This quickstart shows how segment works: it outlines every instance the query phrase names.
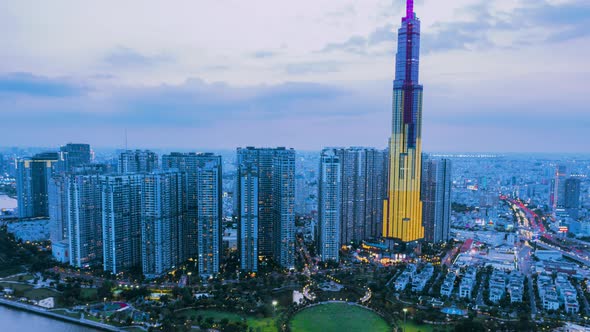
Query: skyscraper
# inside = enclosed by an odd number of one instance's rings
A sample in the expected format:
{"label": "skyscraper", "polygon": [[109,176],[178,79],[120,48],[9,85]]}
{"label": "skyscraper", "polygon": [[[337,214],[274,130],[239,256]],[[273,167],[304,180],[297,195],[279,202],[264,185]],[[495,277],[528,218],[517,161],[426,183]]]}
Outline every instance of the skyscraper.
{"label": "skyscraper", "polygon": [[339,258],[340,238],[341,210],[341,197],[342,185],[341,164],[340,159],[332,149],[325,149],[322,153],[320,161],[319,182],[318,209],[318,253],[323,261],[332,260],[338,262]]}
{"label": "skyscraper", "polygon": [[183,219],[186,212],[186,197],[183,188],[185,180],[184,173],[172,171],[162,171],[143,175],[141,202],[141,257],[143,274],[148,277],[156,277],[177,266],[180,262],[180,244],[182,237],[180,227],[183,223]]}
{"label": "skyscraper", "polygon": [[581,181],[579,178],[571,177],[564,181],[564,207],[570,217],[574,218],[578,218],[579,214],[580,204],[580,189]]}
{"label": "skyscraper", "polygon": [[65,178],[65,183],[67,194],[67,205],[69,256],[69,261],[70,265],[78,267],[83,267],[87,265],[93,265],[102,262],[103,252],[102,211],[101,179],[99,175],[70,175]]}
{"label": "skyscraper", "polygon": [[141,257],[141,188],[143,176],[134,174],[126,175],[101,176],[102,219],[103,245],[103,270],[117,274],[139,265]]}
{"label": "skyscraper", "polygon": [[554,211],[558,210],[563,210],[565,207],[565,185],[567,174],[566,166],[562,165],[558,165],[555,170],[555,174],[551,184],[550,201],[551,206]]}
{"label": "skyscraper", "polygon": [[221,205],[222,187],[221,183],[222,175],[222,164],[220,156],[209,153],[180,153],[175,152],[162,156],[162,169],[167,170],[177,170],[185,173],[186,179],[184,188],[187,198],[187,208],[185,217],[181,226],[181,232],[183,237],[181,245],[181,260],[200,257],[198,261],[201,273],[209,275],[217,272],[219,264],[221,249],[221,241],[213,239],[221,236],[222,232],[221,218],[222,219]]}
{"label": "skyscraper", "polygon": [[[251,271],[257,267],[252,260],[256,255],[251,244],[257,240],[257,247],[258,256],[274,259],[277,263],[286,268],[294,268],[295,224],[294,202],[295,198],[295,153],[294,149],[276,148],[277,149],[248,147],[237,149],[237,164],[238,174],[236,190],[236,210],[238,217],[238,242],[241,256],[248,256],[247,262],[241,262],[241,269]],[[255,208],[256,212],[248,209]],[[256,232],[257,239],[253,237]]]}
{"label": "skyscraper", "polygon": [[200,156],[203,162],[198,171],[197,176],[198,226],[198,271],[201,276],[211,276],[218,273],[220,264],[222,244],[222,168],[221,157],[210,154]]}
{"label": "skyscraper", "polygon": [[423,224],[425,231],[424,239],[428,242],[433,243],[445,242],[449,240],[451,205],[451,164],[450,160],[444,159],[439,160],[423,158],[422,185],[421,189],[423,205]]}
{"label": "skyscraper", "polygon": [[237,191],[238,202],[236,211],[238,215],[239,241],[238,241],[240,257],[240,269],[245,271],[254,272],[258,271],[258,237],[259,203],[258,199],[259,195],[259,174],[257,164],[253,161],[246,160],[241,162],[238,166],[237,183]]}
{"label": "skyscraper", "polygon": [[291,269],[295,269],[295,150],[278,150],[273,161],[273,189],[272,193],[273,199],[273,236],[272,243],[274,258],[276,262],[284,268]]}
{"label": "skyscraper", "polygon": [[158,161],[158,155],[152,151],[146,150],[142,151],[142,150],[127,150],[120,153],[118,160],[118,172],[122,174],[129,173],[134,173],[151,172],[159,168]]}
{"label": "skyscraper", "polygon": [[393,86],[393,118],[392,135],[390,139],[390,148],[388,188],[387,198],[384,202],[383,237],[408,242],[414,241],[424,238],[424,229],[422,225],[422,203],[420,199],[421,175],[421,137],[422,115],[422,98],[423,88],[419,83],[420,22],[413,10],[413,0],[407,0],[406,16],[402,20],[402,25],[398,32],[398,45],[396,57],[395,80]]}
{"label": "skyscraper", "polygon": [[57,166],[58,158],[58,154],[53,152],[42,153],[37,154],[31,158],[22,159],[17,161],[16,166],[17,194],[18,214],[20,218],[45,217],[49,217],[49,182]]}
{"label": "skyscraper", "polygon": [[60,147],[59,157],[60,161],[60,168],[59,166],[61,172],[68,172],[77,167],[83,165],[89,164],[91,161],[91,150],[89,144],[79,144],[69,143],[64,146]]}
{"label": "skyscraper", "polygon": [[383,215],[383,201],[386,196],[386,163],[387,157],[384,151],[371,148],[351,147],[349,148],[338,148],[324,149],[324,153],[330,149],[339,158],[341,166],[341,183],[340,204],[341,210],[340,240],[341,244],[359,243],[363,240],[379,238],[381,234]]}

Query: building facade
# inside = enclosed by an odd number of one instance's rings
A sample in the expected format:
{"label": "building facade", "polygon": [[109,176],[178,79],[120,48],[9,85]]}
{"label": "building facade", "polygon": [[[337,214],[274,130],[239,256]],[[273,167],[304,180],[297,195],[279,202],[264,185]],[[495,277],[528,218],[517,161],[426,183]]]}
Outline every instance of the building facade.
{"label": "building facade", "polygon": [[201,156],[202,163],[199,168],[197,175],[197,190],[198,212],[197,220],[198,232],[198,271],[201,276],[211,276],[218,273],[221,261],[222,249],[222,164],[221,157],[211,154]]}
{"label": "building facade", "polygon": [[85,267],[102,263],[103,251],[102,212],[101,180],[99,175],[70,175],[65,177],[65,184],[67,193],[68,243],[70,259],[69,264],[76,267]]}
{"label": "building facade", "polygon": [[[295,213],[294,209],[295,193],[295,153],[294,149],[276,148],[260,148],[249,147],[237,149],[237,169],[238,175],[236,185],[236,214],[238,218],[238,243],[241,257],[249,257],[241,263],[242,270],[249,270],[257,267],[253,262],[254,258],[271,258],[285,268],[294,268],[295,228]],[[257,242],[256,251],[251,243]],[[254,213],[250,208],[257,209]]]}
{"label": "building facade", "polygon": [[79,144],[69,143],[65,145],[60,147],[59,156],[59,170],[62,172],[70,172],[75,168],[80,166],[89,164],[92,160],[92,154],[91,149],[89,144]]}
{"label": "building facade", "polygon": [[393,86],[393,119],[392,134],[389,145],[390,157],[387,198],[384,202],[383,237],[408,242],[414,241],[424,238],[424,229],[422,225],[422,202],[420,198],[422,161],[421,140],[422,114],[422,97],[423,87],[419,83],[420,31],[420,22],[413,10],[413,0],[408,0],[407,5],[406,15],[402,20],[402,25],[398,32],[398,45],[396,57],[395,80]]}
{"label": "building facade", "polygon": [[571,177],[565,180],[564,191],[564,207],[568,215],[574,219],[578,218],[579,214],[580,204],[581,182],[579,178]]}
{"label": "building facade", "polygon": [[220,156],[210,153],[179,153],[175,152],[162,157],[162,169],[167,170],[177,170],[184,173],[186,177],[184,190],[187,198],[187,204],[185,217],[181,226],[182,239],[181,248],[181,260],[192,258],[198,259],[199,273],[203,275],[212,275],[217,273],[219,268],[222,246],[221,238],[222,234],[222,161]]}
{"label": "building facade", "polygon": [[141,187],[143,179],[143,175],[130,174],[128,175],[110,175],[101,177],[102,215],[103,249],[103,267],[105,271],[109,271],[115,274],[128,270],[139,265],[141,256]]}
{"label": "building facade", "polygon": [[20,218],[26,218],[49,217],[49,184],[50,180],[57,168],[57,163],[59,158],[58,153],[48,152],[37,154],[31,158],[19,159],[16,164],[16,173],[18,214]]}
{"label": "building facade", "polygon": [[159,168],[158,159],[158,155],[154,152],[147,150],[127,150],[119,153],[117,168],[118,166],[118,173],[122,174],[131,173],[147,173],[155,171]]}
{"label": "building facade", "polygon": [[340,237],[341,213],[341,199],[342,185],[341,164],[340,159],[331,149],[323,150],[320,161],[319,182],[318,207],[318,253],[323,261],[339,261]]}
{"label": "building facade", "polygon": [[172,171],[163,171],[145,174],[141,189],[141,258],[143,274],[147,277],[156,277],[174,268],[180,263],[181,243],[183,237],[181,227],[186,211],[186,195],[183,189],[186,179],[184,173]]}
{"label": "building facade", "polygon": [[554,211],[558,210],[563,210],[565,207],[565,184],[567,176],[567,171],[566,166],[562,165],[558,165],[555,169],[555,173],[554,177],[551,182],[550,199],[550,205]]}
{"label": "building facade", "polygon": [[449,239],[451,207],[451,161],[447,159],[432,159],[424,158],[423,161],[422,182],[423,181],[421,190],[423,206],[423,214],[422,212],[424,231],[425,229],[424,237],[425,241],[432,243],[447,242]]}
{"label": "building facade", "polygon": [[350,147],[352,148],[336,148],[324,149],[324,153],[329,149],[340,159],[341,168],[340,219],[340,244],[359,243],[364,240],[381,238],[383,215],[383,201],[386,197],[387,155],[385,151],[372,148]]}

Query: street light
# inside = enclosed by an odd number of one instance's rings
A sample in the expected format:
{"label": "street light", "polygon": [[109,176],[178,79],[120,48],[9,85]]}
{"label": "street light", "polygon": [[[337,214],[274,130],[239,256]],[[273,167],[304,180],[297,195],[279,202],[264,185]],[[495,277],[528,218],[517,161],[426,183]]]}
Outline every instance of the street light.
{"label": "street light", "polygon": [[404,316],[404,324],[406,324],[406,318],[408,309],[407,308],[403,308]]}

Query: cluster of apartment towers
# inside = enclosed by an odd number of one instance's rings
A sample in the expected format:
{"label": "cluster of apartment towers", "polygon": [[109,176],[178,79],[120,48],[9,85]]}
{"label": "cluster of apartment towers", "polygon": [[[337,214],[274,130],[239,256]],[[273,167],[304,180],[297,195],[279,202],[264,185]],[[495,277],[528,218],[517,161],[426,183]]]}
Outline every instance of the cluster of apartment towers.
{"label": "cluster of apartment towers", "polygon": [[[123,151],[118,156],[116,170],[108,165],[92,163],[92,152],[88,144],[67,144],[55,152],[42,153],[17,161],[17,188],[19,218],[50,218],[53,256],[60,261],[76,267],[102,266],[105,270],[116,274],[140,267],[145,277],[157,277],[190,260],[197,264],[199,273],[203,278],[217,274],[223,256],[222,157],[211,153],[174,153],[163,155],[160,164],[158,154],[147,150]],[[288,270],[295,267],[295,152],[292,148],[237,148],[237,173],[234,191],[234,218],[238,228],[238,245],[241,271],[257,272],[260,260],[270,259]],[[317,225],[318,253],[323,260],[338,260],[340,246],[365,240],[376,240],[382,238],[383,202],[386,196],[388,152],[370,148],[330,148],[322,150],[320,162]],[[450,165],[447,160],[424,160],[423,189],[425,240],[433,243],[448,240],[450,204]]]}

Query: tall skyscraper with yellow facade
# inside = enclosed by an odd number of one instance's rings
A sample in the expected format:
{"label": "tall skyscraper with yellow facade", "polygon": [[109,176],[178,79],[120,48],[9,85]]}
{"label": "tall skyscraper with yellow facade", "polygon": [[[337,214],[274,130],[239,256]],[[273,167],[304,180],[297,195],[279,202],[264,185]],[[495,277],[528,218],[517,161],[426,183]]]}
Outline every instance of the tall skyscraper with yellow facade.
{"label": "tall skyscraper with yellow facade", "polygon": [[422,204],[420,192],[421,184],[421,136],[422,114],[422,98],[423,88],[419,83],[420,22],[413,10],[413,0],[407,0],[407,14],[402,20],[402,25],[398,32],[398,45],[396,59],[395,80],[393,86],[393,118],[392,135],[389,142],[390,158],[387,198],[384,203],[383,237],[408,242],[416,241],[424,237],[424,228],[422,224]]}

